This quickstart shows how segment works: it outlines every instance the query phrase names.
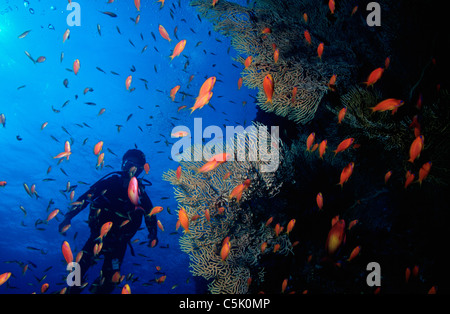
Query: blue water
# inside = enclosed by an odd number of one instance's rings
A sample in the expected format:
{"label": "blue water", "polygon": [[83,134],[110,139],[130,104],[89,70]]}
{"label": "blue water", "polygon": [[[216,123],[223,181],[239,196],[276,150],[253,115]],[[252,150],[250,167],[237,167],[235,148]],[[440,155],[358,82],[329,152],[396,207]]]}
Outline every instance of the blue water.
{"label": "blue water", "polygon": [[[128,282],[133,293],[205,293],[204,287],[196,284],[189,271],[188,256],[180,251],[178,241],[180,233],[174,234],[177,217],[173,214],[177,208],[171,184],[161,179],[164,172],[177,167],[177,163],[170,159],[172,142],[170,135],[174,126],[185,125],[192,128],[194,118],[202,118],[203,126],[248,124],[255,118],[256,110],[253,97],[257,92],[243,87],[238,92],[237,83],[243,66],[232,60],[236,55],[228,39],[214,32],[209,21],[198,19],[197,12],[184,1],[167,1],[162,9],[157,1],[142,1],[139,24],[132,21],[138,14],[132,1],[117,1],[108,5],[106,0],[77,0],[81,8],[81,26],[67,26],[66,1],[16,1],[0,0],[0,54],[1,92],[0,111],[6,118],[5,128],[0,126],[0,181],[7,181],[6,187],[0,187],[1,236],[0,241],[0,274],[11,271],[12,277],[0,289],[0,293],[39,293],[43,283],[49,283],[48,293],[58,292],[65,286],[66,266],[61,250],[61,243],[65,240],[69,242],[75,255],[82,248],[89,235],[87,223],[88,207],[72,221],[72,226],[64,236],[57,231],[63,217],[61,213],[47,224],[34,225],[38,219],[45,220],[50,211],[56,209],[67,212],[70,201],[60,190],[65,190],[68,181],[76,186],[75,198],[85,192],[91,184],[110,172],[120,170],[121,158],[126,151],[136,146],[144,152],[152,170],[144,177],[154,184],[146,190],[155,206],[162,206],[166,209],[158,216],[166,231],[158,231],[158,247],[150,248],[139,243],[148,240],[144,222],[134,238],[137,242],[133,244],[136,256],[127,251],[120,273],[133,276]],[[209,75],[218,77],[211,104],[190,114],[191,107],[202,83]],[[104,140],[105,167],[96,170],[97,157],[93,152],[94,144]],[[169,56],[178,41],[173,34],[176,26],[178,40],[187,39],[185,51],[171,62]],[[53,157],[63,151],[65,141],[73,141],[71,158],[59,164]],[[91,282],[99,275],[101,263],[89,269],[88,277]],[[173,40],[169,44],[158,32],[159,23],[164,26]],[[39,198],[29,196],[24,189],[24,182],[30,187],[35,184]],[[175,85],[182,85],[174,103],[169,97],[169,92]],[[81,66],[77,76],[70,70],[75,59],[79,59]],[[26,50],[36,61],[41,55],[46,57],[45,62],[35,64],[25,55]],[[126,90],[124,80],[132,74],[131,92]],[[153,281],[163,273],[167,276],[164,284],[157,284]],[[63,33],[70,28],[70,38],[63,43]],[[118,15],[114,18],[99,12],[108,11]],[[27,30],[32,30],[24,39],[17,37]],[[22,267],[26,263],[29,269],[22,276]],[[106,109],[102,115],[97,115],[102,107]],[[188,107],[176,112],[181,104]],[[181,92],[193,95],[182,98]],[[47,127],[41,130],[43,122],[48,122]],[[83,94],[86,87],[94,90]],[[162,267],[159,274],[156,270],[156,265]],[[67,89],[63,84],[64,79],[68,80]],[[100,24],[101,36],[96,28]],[[195,78],[188,84],[191,74]],[[113,293],[121,293],[118,287]],[[19,206],[26,210],[26,216]],[[117,125],[122,125],[119,133]]]}

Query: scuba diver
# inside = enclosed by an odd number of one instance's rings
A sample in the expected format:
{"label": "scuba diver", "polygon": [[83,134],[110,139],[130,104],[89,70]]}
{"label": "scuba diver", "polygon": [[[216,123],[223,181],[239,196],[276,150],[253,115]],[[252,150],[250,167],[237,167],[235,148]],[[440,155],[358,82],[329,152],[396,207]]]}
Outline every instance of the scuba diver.
{"label": "scuba diver", "polygon": [[[146,185],[152,185],[149,181],[142,179],[135,180],[142,172],[146,163],[145,155],[141,150],[131,149],[126,152],[122,159],[122,171],[112,172],[95,183],[82,195],[78,198],[70,211],[65,214],[65,218],[59,226],[60,232],[71,223],[71,219],[81,212],[90,203],[90,209],[88,222],[91,232],[90,236],[82,250],[83,254],[79,262],[82,280],[84,281],[87,270],[94,264],[100,255],[105,256],[100,277],[91,285],[90,292],[103,294],[112,293],[117,283],[113,281],[114,273],[119,272],[126,251],[127,243],[130,247],[132,256],[134,254],[130,241],[141,225],[143,215],[145,219],[145,223],[149,233],[148,242],[153,248],[157,243],[157,220],[155,215],[148,215],[153,207],[152,203],[144,189]],[[128,193],[130,182],[137,183],[139,192],[135,193],[138,197],[138,205],[133,203],[132,196]],[[68,288],[68,293],[81,293],[82,287],[73,286]],[[93,251],[100,249],[98,255]]]}

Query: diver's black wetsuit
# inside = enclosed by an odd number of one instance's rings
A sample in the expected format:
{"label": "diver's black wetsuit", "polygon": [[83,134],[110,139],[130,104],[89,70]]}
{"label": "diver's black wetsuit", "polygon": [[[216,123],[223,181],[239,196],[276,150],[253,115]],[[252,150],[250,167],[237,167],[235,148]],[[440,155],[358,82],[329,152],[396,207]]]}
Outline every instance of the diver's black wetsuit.
{"label": "diver's black wetsuit", "polygon": [[[102,238],[103,245],[99,255],[104,255],[104,261],[102,269],[102,277],[97,280],[92,287],[94,293],[110,293],[114,289],[114,285],[111,280],[115,272],[119,271],[126,249],[127,245],[140,227],[142,222],[143,215],[145,215],[145,220],[146,226],[149,232],[149,243],[157,238],[157,225],[155,215],[148,216],[153,206],[148,196],[140,183],[140,205],[141,209],[132,204],[128,196],[128,180],[125,173],[118,172],[112,174],[92,185],[88,191],[78,198],[77,202],[85,201],[83,204],[76,207],[65,215],[65,219],[60,225],[60,229],[89,204],[90,204],[89,223],[91,234],[83,248],[83,256],[79,262],[81,273],[83,279],[89,267],[95,263],[94,248],[95,244],[100,243],[99,237],[101,228],[105,222],[112,222],[112,226],[108,233]],[[68,293],[78,293],[82,291],[79,288],[71,287]],[[121,226],[127,219],[129,222]]]}

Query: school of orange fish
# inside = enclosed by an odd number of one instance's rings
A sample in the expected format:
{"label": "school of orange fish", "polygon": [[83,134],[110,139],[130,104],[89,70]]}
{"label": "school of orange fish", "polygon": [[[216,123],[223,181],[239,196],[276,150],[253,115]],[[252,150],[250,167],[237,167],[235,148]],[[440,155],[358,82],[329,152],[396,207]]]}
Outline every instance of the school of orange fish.
{"label": "school of orange fish", "polygon": [[[351,221],[346,228],[346,222],[337,216],[332,219],[331,226],[325,245],[328,256],[332,257],[345,242],[346,232],[358,223],[358,219]],[[212,76],[206,79],[200,89],[194,104],[191,108],[191,113],[202,108],[209,103],[213,95],[212,91],[216,82],[216,77]],[[409,162],[414,163],[419,157],[424,147],[424,136],[420,132],[420,124],[415,116],[410,126],[414,128],[415,139],[411,144],[409,151]],[[382,101],[370,109],[374,112],[381,112],[390,111],[393,115],[405,103],[403,100],[390,98]],[[318,150],[319,158],[323,158],[328,148],[326,138],[317,144],[314,131],[306,139],[306,150],[311,153]],[[207,161],[197,172],[205,173],[214,170],[229,159],[229,154],[219,154]],[[368,76],[367,81],[363,83],[368,87],[372,86],[382,78],[384,72],[389,68],[390,60],[388,56],[383,67],[374,69]],[[140,203],[138,189],[138,180],[130,173],[130,180],[128,188],[128,196],[131,202],[138,208]],[[266,102],[272,102],[275,86],[273,77],[269,72],[262,83],[264,93],[267,98]],[[248,178],[232,190],[229,196],[229,200],[235,199],[239,203],[242,196],[252,182]],[[338,184],[342,188],[351,177],[356,163],[351,162],[342,169]],[[179,208],[176,226],[177,231],[180,226],[188,233],[190,220],[184,208]],[[356,148],[360,145],[355,142],[354,138],[347,138],[342,141],[333,152],[335,156],[352,147]],[[94,147],[94,154],[98,156],[96,168],[104,166],[103,141],[99,141]],[[431,161],[423,164],[419,171],[417,181],[420,185],[429,174],[432,165]],[[68,242],[64,241],[61,248],[62,255],[68,264],[74,261],[73,254]],[[183,39],[176,44],[170,57],[171,61],[182,54],[187,42]],[[72,153],[70,143],[66,140],[63,151],[52,158],[64,160],[68,160]],[[230,249],[230,237],[223,239],[220,256],[223,261],[227,259]],[[417,276],[420,268],[416,265],[413,269],[407,268],[405,272],[405,280],[408,281],[411,275]],[[407,170],[404,187],[405,189],[414,182],[415,174]],[[158,30],[162,38],[170,42],[172,40],[163,25],[158,24]],[[358,245],[352,251],[348,257],[347,262],[353,261],[359,255],[362,248]],[[35,184],[30,187],[24,182],[24,188],[28,195],[38,197]],[[112,222],[104,224],[101,229],[99,239],[103,239],[111,228]],[[319,210],[323,210],[324,204],[324,197],[320,191],[316,196],[316,203]],[[329,79],[328,87],[333,93],[338,78],[334,75]],[[133,76],[129,75],[125,81],[125,89],[133,92],[132,84]],[[337,123],[340,124],[345,118],[347,108],[343,108],[338,112]],[[7,272],[0,275],[0,286],[9,280],[12,273]],[[80,60],[76,59],[73,63],[73,72],[76,76],[81,68]],[[320,43],[317,48],[317,57],[322,59],[325,48],[324,43]],[[174,101],[181,85],[177,85],[170,90],[170,98]],[[141,8],[140,0],[133,0],[138,14],[135,20],[136,25],[140,19],[139,13]],[[55,209],[48,216],[45,220],[46,224],[60,213],[60,209]],[[295,219],[291,219],[285,228],[288,235],[295,226]],[[46,61],[46,56],[41,56],[35,60],[25,51],[26,55],[35,63],[41,63]],[[305,29],[304,36],[307,45],[312,45],[310,33]],[[187,132],[182,131],[171,134],[173,138],[188,136]],[[277,223],[273,230],[277,236],[285,229]],[[163,211],[163,207],[155,206],[149,215],[154,215]],[[335,10],[335,0],[329,0],[328,5],[332,15]],[[126,283],[122,290],[122,294],[131,294],[131,287]],[[124,276],[117,273],[113,282],[120,283],[124,280]],[[281,286],[281,292],[285,293],[288,283],[288,279],[284,279]],[[71,30],[67,29],[63,35],[63,42],[69,40]],[[248,68],[252,62],[252,56],[248,56],[244,62],[244,67]],[[278,62],[279,56],[279,50],[274,46],[274,63]],[[384,175],[384,181],[386,185],[392,174],[391,170]],[[95,255],[100,254],[102,242],[94,247]],[[5,127],[6,119],[5,114],[0,114],[0,123]],[[49,287],[49,283],[44,283],[41,288],[41,293],[45,293]],[[70,198],[73,203],[74,190],[70,190],[70,182],[65,190],[71,192]],[[262,30],[262,34],[270,34],[272,30],[268,27]],[[181,165],[176,170],[177,179],[181,178]],[[117,14],[110,12],[100,12],[114,18]],[[291,99],[295,99],[297,88],[293,87]],[[155,280],[159,283],[164,283],[165,275]],[[25,38],[30,31],[26,31],[17,37]],[[163,224],[158,220],[158,228],[164,232]],[[436,286],[429,290],[430,295],[436,293]],[[272,223],[273,216],[266,221],[266,226]],[[242,78],[238,79],[238,90],[242,85]],[[74,260],[80,261],[82,252],[80,252]],[[0,180],[0,186],[5,187],[8,183]],[[266,249],[267,242],[261,245],[262,252]],[[149,173],[149,165],[145,164],[145,173]],[[219,0],[212,0],[212,8],[216,5]],[[210,221],[209,212],[205,211],[206,219]],[[158,0],[161,4],[161,10],[164,6],[164,0]],[[188,106],[183,105],[178,108],[178,112]],[[308,16],[304,12],[303,17],[306,23]],[[355,6],[351,14],[355,13],[359,7]],[[102,115],[106,109],[102,108],[98,115]],[[46,128],[47,122],[42,124],[41,129]],[[416,107],[421,108],[420,98]],[[63,232],[70,228],[69,224],[64,228]],[[380,293],[379,287],[374,293]],[[86,88],[84,94],[91,90]],[[28,265],[24,265],[24,273]],[[60,293],[66,292],[64,287]],[[110,5],[115,0],[109,0]],[[25,209],[21,208],[26,213]]]}

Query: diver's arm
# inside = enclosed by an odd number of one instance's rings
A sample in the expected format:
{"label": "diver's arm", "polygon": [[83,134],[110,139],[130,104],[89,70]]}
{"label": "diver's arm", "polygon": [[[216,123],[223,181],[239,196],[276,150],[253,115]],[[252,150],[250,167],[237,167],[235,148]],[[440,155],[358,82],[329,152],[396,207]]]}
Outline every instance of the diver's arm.
{"label": "diver's arm", "polygon": [[59,227],[59,231],[61,232],[63,228],[71,223],[71,219],[73,218],[80,213],[83,209],[87,207],[88,203],[87,201],[88,197],[88,194],[92,193],[92,189],[90,189],[87,191],[77,199],[75,203],[80,203],[80,204],[72,206],[70,211],[67,212],[64,217],[64,220],[60,223]]}

